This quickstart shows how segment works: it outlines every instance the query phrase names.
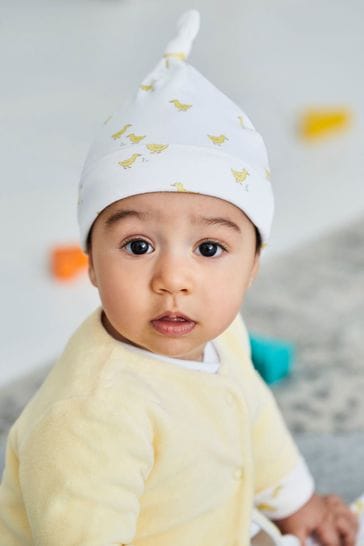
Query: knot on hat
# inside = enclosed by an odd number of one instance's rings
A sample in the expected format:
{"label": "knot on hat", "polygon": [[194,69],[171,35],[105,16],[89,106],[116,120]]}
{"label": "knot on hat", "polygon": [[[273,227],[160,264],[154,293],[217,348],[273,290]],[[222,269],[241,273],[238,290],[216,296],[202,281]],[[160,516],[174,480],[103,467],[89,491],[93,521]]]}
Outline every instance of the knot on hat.
{"label": "knot on hat", "polygon": [[191,50],[193,42],[198,33],[200,26],[200,15],[197,10],[192,9],[182,14],[177,23],[177,34],[173,39],[169,41],[165,49],[163,56],[152,71],[142,82],[139,88],[142,92],[147,91],[154,91],[159,87],[163,87],[163,85],[171,79],[170,69],[171,65],[170,60],[176,68],[183,66],[188,57]]}
{"label": "knot on hat", "polygon": [[170,41],[165,48],[164,58],[168,59],[172,58],[183,61],[186,60],[191,50],[193,42],[199,31],[200,25],[200,13],[196,10],[192,9],[184,13],[177,22],[177,27],[178,31],[177,36]]}

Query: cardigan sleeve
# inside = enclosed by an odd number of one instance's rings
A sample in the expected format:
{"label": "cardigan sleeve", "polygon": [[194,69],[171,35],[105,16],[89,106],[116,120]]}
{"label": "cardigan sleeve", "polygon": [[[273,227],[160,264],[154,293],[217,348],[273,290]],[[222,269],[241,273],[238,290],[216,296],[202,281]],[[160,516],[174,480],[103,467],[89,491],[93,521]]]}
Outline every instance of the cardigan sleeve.
{"label": "cardigan sleeve", "polygon": [[288,473],[281,481],[272,487],[256,495],[254,500],[256,508],[272,520],[284,518],[290,516],[303,506],[307,502],[314,492],[314,480],[309,470],[303,456],[296,465],[293,470]]}
{"label": "cardigan sleeve", "polygon": [[282,479],[290,473],[299,462],[301,458],[300,453],[284,421],[273,394],[256,371],[252,370],[254,377],[254,392],[257,403],[252,429],[253,454],[255,470],[255,493],[256,495],[267,489],[278,485]]}
{"label": "cardigan sleeve", "polygon": [[149,421],[136,406],[121,402],[117,408],[111,408],[105,400],[99,401],[93,398],[75,398],[56,403],[40,420],[21,447],[20,456],[19,478],[34,543],[38,546],[102,546],[131,543],[135,534],[140,505],[140,499],[144,489],[144,483],[153,464],[152,432]]}

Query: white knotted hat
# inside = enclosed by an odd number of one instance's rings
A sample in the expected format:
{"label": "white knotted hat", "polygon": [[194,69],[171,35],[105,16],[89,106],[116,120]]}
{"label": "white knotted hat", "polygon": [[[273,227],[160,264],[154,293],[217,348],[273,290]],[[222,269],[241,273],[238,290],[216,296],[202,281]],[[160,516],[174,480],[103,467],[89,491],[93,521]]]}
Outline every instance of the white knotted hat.
{"label": "white knotted hat", "polygon": [[105,121],[89,151],[81,176],[79,188],[78,215],[82,248],[86,250],[87,237],[94,221],[102,210],[117,200],[134,195],[155,192],[175,192],[186,191],[221,198],[239,207],[251,220],[259,230],[263,244],[267,242],[271,228],[274,206],[266,148],[260,135],[242,110],[190,65],[186,61],[200,26],[199,11],[191,10],[183,14],[178,23],[178,34],[167,46],[163,57],[139,87],[138,92],[128,104],[114,113]]}

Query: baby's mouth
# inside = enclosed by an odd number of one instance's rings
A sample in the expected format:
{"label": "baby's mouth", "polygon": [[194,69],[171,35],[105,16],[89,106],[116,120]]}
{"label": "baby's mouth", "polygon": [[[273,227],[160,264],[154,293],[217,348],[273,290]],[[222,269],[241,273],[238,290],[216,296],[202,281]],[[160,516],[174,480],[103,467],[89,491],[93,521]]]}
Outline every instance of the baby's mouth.
{"label": "baby's mouth", "polygon": [[179,313],[166,312],[151,320],[151,324],[152,324],[155,330],[161,334],[172,336],[179,336],[187,334],[191,332],[197,323],[183,313]]}

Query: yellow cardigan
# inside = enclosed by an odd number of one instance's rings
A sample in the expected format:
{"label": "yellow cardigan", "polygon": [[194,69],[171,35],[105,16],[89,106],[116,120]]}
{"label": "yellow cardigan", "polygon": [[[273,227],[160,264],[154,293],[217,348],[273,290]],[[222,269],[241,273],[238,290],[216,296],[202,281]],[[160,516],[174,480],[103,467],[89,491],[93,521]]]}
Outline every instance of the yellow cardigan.
{"label": "yellow cardigan", "polygon": [[177,366],[130,351],[108,334],[101,324],[101,307],[87,318],[70,339],[62,355],[9,431],[5,467],[0,488],[0,546],[244,546],[248,545],[254,494],[273,486],[297,464],[299,453],[282,419],[271,393],[252,366],[246,329],[239,314],[228,329],[214,341],[222,362],[218,373],[210,374]]}

